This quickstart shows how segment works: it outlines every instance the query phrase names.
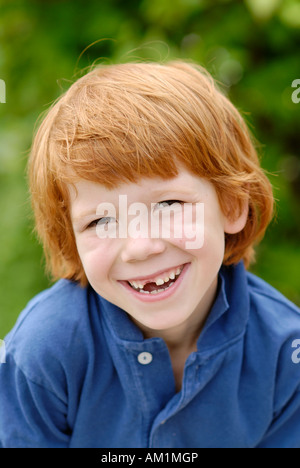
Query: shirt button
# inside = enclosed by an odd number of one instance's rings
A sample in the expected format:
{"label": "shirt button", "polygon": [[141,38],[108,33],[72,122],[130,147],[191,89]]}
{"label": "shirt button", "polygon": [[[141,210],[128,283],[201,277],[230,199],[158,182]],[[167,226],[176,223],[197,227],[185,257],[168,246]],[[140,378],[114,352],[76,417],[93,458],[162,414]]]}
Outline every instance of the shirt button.
{"label": "shirt button", "polygon": [[139,363],[145,365],[150,364],[153,358],[153,357],[151,353],[147,352],[143,352],[139,354],[137,358]]}

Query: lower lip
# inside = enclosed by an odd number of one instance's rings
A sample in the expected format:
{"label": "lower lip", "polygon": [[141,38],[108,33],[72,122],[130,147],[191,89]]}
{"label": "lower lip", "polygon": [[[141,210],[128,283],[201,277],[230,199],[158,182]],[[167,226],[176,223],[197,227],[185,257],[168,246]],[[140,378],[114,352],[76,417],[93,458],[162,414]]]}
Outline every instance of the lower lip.
{"label": "lower lip", "polygon": [[165,290],[159,293],[154,294],[148,293],[150,294],[140,293],[136,291],[125,281],[119,281],[132,295],[142,302],[157,302],[168,298],[176,292],[180,286],[185,277],[188,270],[190,266],[190,263],[185,264],[181,273],[177,280],[170,286]]}

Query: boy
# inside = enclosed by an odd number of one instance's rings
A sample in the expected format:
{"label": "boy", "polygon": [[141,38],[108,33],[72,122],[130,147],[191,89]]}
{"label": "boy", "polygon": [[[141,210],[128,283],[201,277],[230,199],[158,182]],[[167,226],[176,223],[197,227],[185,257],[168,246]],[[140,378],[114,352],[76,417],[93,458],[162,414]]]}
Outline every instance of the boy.
{"label": "boy", "polygon": [[98,67],[76,82],[52,107],[39,129],[34,141],[29,163],[30,185],[37,230],[45,249],[49,268],[58,283],[31,301],[6,339],[6,363],[0,366],[0,442],[3,447],[149,447],[153,448],[266,447],[300,447],[300,368],[292,358],[300,332],[300,310],[263,281],[246,271],[254,255],[253,245],[261,239],[272,217],[273,199],[270,183],[263,172],[246,126],[237,110],[216,88],[211,77],[199,66],[181,61],[166,63],[134,63]]}

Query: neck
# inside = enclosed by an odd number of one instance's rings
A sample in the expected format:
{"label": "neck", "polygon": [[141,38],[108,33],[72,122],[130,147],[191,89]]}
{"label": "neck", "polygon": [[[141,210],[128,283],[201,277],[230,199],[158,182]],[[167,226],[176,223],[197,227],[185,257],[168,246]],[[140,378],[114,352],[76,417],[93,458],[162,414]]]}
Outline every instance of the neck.
{"label": "neck", "polygon": [[142,330],[145,339],[155,337],[159,337],[163,339],[167,345],[170,351],[175,353],[179,352],[196,351],[197,347],[197,341],[203,328],[216,296],[217,290],[217,279],[211,286],[195,310],[185,322],[171,328],[162,330],[157,330],[151,329],[140,323],[134,320],[139,328]]}
{"label": "neck", "polygon": [[174,327],[173,329],[163,330],[154,330],[143,328],[144,337],[146,338],[158,337],[163,339],[168,347],[170,351],[176,351],[184,349],[186,350],[191,349],[196,347],[196,343],[201,331],[203,325],[201,324],[196,330],[194,327],[184,326],[185,324],[178,327]]}

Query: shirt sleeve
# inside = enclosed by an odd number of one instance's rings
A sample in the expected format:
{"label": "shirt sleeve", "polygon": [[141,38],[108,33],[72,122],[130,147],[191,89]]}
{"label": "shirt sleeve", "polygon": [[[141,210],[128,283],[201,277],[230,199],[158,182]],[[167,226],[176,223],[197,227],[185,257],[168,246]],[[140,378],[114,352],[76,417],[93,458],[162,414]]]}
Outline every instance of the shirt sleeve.
{"label": "shirt sleeve", "polygon": [[300,387],[279,414],[275,417],[264,438],[257,448],[300,448]]}
{"label": "shirt sleeve", "polygon": [[62,400],[61,396],[37,383],[30,380],[16,364],[12,356],[7,355],[6,363],[0,364],[0,447],[5,448],[67,448],[69,441],[68,429],[66,413],[67,413],[67,402]]}

